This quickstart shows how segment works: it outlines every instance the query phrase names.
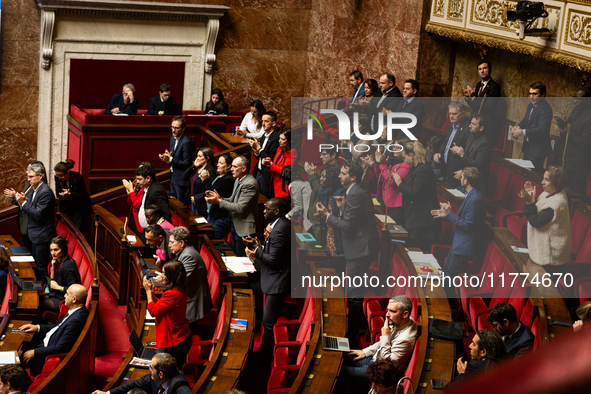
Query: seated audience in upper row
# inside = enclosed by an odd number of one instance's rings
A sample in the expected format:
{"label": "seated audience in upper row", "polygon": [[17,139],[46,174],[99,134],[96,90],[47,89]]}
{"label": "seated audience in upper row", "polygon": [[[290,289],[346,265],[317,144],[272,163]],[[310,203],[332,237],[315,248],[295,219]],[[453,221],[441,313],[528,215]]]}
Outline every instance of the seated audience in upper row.
{"label": "seated audience in upper row", "polygon": [[137,113],[139,101],[138,99],[134,97],[135,92],[135,88],[133,84],[129,83],[123,86],[121,94],[117,94],[113,96],[107,108],[105,109],[104,114],[108,115],[112,114],[115,115],[119,114],[136,115]]}
{"label": "seated audience in upper row", "polygon": [[222,91],[216,88],[211,91],[211,100],[206,104],[205,111],[204,109],[205,114],[216,115],[229,115],[229,108],[227,103],[224,98]]}
{"label": "seated audience in upper row", "polygon": [[149,104],[148,111],[148,115],[163,115],[167,105],[177,104],[175,98],[171,96],[171,86],[166,83],[162,83],[159,88],[159,95],[152,97]]}

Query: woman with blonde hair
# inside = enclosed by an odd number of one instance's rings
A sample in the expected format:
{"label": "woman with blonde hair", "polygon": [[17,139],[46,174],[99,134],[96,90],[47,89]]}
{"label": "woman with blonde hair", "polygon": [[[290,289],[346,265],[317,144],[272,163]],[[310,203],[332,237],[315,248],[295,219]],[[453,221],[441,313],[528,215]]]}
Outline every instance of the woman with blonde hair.
{"label": "woman with blonde hair", "polygon": [[430,251],[432,242],[441,235],[441,219],[435,219],[429,211],[439,209],[436,188],[436,180],[435,175],[430,165],[426,163],[426,152],[422,144],[418,141],[412,141],[405,144],[403,154],[404,160],[411,168],[404,181],[395,169],[392,173],[399,192],[402,196],[402,205],[404,213],[405,223],[404,228],[408,231],[409,239],[406,246],[413,247],[419,247],[424,251]]}

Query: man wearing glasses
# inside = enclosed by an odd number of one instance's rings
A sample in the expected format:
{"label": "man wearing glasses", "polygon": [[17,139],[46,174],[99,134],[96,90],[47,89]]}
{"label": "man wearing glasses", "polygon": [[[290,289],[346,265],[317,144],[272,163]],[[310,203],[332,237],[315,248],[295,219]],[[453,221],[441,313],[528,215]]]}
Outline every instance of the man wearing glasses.
{"label": "man wearing glasses", "polygon": [[524,137],[522,149],[524,160],[530,160],[533,164],[536,171],[542,174],[544,173],[544,164],[546,157],[552,154],[552,150],[550,132],[553,116],[552,108],[545,98],[546,94],[546,86],[541,82],[537,82],[530,85],[529,94],[530,103],[529,103],[524,117],[518,125],[514,127],[511,132],[513,139],[523,135]]}
{"label": "man wearing glasses", "polygon": [[189,179],[183,181],[183,174],[185,170],[191,166],[195,149],[193,141],[189,136],[185,134],[186,122],[185,118],[180,116],[172,118],[171,126],[172,136],[170,142],[170,152],[167,148],[164,153],[159,155],[160,159],[166,163],[170,164],[171,178],[171,194],[184,204],[188,204]]}
{"label": "man wearing glasses", "polygon": [[135,388],[139,388],[143,390],[148,394],[190,394],[191,390],[188,382],[184,374],[178,370],[175,358],[166,353],[158,353],[153,356],[149,366],[150,374],[146,375],[139,379],[113,389],[106,392],[98,390],[94,391],[93,394],[124,394]]}

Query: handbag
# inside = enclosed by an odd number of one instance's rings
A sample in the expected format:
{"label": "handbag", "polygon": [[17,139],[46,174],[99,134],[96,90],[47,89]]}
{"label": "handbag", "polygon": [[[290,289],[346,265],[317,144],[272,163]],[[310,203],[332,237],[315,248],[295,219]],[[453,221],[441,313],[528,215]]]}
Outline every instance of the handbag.
{"label": "handbag", "polygon": [[463,324],[458,322],[447,321],[435,318],[429,319],[429,337],[446,340],[453,341],[457,341],[461,340],[464,336],[468,336],[464,329]]}

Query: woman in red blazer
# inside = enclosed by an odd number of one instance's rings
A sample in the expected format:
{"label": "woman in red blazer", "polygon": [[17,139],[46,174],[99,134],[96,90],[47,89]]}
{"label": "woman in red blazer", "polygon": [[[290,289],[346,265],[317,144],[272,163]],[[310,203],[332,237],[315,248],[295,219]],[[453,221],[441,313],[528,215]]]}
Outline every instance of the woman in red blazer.
{"label": "woman in red blazer", "polygon": [[164,292],[158,300],[154,301],[153,296],[153,287],[150,280],[144,277],[143,286],[146,291],[148,303],[147,308],[151,316],[155,318],[156,338],[156,346],[163,351],[172,355],[177,360],[177,364],[180,370],[186,361],[188,353],[192,345],[191,331],[189,327],[189,322],[186,317],[187,303],[188,297],[185,289],[186,273],[184,265],[175,259],[164,264],[162,273],[158,273],[156,280],[164,284]]}
{"label": "woman in red blazer", "polygon": [[268,167],[271,173],[271,193],[270,197],[274,197],[283,199],[289,207],[290,202],[290,198],[288,189],[288,185],[283,182],[282,177],[282,171],[285,166],[291,166],[291,129],[287,128],[280,132],[279,145],[280,145],[273,160],[269,158],[264,158],[262,164]]}

